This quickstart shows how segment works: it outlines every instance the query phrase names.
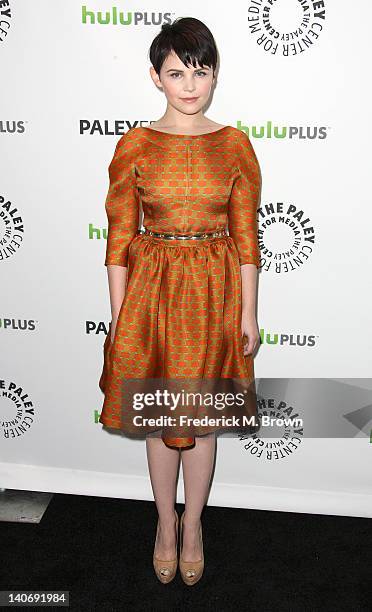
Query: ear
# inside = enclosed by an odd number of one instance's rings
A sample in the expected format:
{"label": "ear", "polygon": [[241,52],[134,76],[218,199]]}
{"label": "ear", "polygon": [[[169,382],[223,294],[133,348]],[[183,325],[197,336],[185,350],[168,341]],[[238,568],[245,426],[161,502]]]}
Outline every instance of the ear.
{"label": "ear", "polygon": [[151,65],[149,69],[150,75],[153,81],[158,87],[161,86],[161,82],[158,75],[155,70],[155,68]]}

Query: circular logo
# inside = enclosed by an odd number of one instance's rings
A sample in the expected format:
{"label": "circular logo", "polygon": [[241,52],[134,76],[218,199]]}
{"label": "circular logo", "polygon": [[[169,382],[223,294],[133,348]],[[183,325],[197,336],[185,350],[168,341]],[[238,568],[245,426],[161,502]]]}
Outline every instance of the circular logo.
{"label": "circular logo", "polygon": [[242,442],[244,450],[258,459],[270,461],[274,461],[290,457],[298,449],[302,442],[304,436],[302,419],[293,406],[290,406],[284,401],[277,403],[271,398],[264,401],[265,407],[258,407],[258,415],[260,422],[260,426],[259,431],[251,434],[242,433],[238,434],[238,439]]}
{"label": "circular logo", "polygon": [[250,0],[248,8],[248,26],[250,34],[255,37],[257,45],[270,55],[279,55],[283,57],[290,57],[298,55],[311,48],[318,40],[325,25],[325,0],[315,2],[308,0],[268,0],[264,1]]}
{"label": "circular logo", "polygon": [[23,220],[19,211],[13,203],[0,194],[0,261],[3,261],[16,254],[22,243],[24,238],[24,229]]}
{"label": "circular logo", "polygon": [[8,439],[12,439],[21,437],[28,431],[35,421],[35,411],[33,403],[24,388],[12,380],[8,381],[4,379],[0,379],[1,394],[0,409],[0,424],[3,438]]}
{"label": "circular logo", "polygon": [[9,0],[4,2],[0,2],[0,43],[5,42],[11,27],[12,21],[12,8],[10,4]]}
{"label": "circular logo", "polygon": [[270,271],[276,274],[287,273],[300,268],[308,261],[312,254],[315,242],[315,231],[311,220],[304,210],[293,204],[287,204],[282,201],[261,206],[258,212],[259,224],[258,235],[261,259],[261,268],[268,272]]}

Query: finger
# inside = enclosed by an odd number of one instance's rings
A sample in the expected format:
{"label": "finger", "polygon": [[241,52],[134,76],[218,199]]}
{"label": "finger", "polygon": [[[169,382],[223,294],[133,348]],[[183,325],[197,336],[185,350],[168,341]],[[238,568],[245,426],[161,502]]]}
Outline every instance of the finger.
{"label": "finger", "polygon": [[257,343],[255,340],[251,341],[250,340],[244,344],[244,354],[249,354],[253,353],[254,350]]}
{"label": "finger", "polygon": [[245,355],[249,353],[250,344],[248,339],[243,345],[244,355]]}

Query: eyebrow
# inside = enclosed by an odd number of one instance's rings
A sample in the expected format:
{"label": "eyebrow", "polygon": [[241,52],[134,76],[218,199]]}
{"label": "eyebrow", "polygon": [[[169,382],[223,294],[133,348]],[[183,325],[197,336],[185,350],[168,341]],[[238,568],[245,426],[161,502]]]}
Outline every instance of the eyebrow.
{"label": "eyebrow", "polygon": [[[184,70],[178,69],[169,69],[165,72],[167,73],[172,71],[173,73],[173,71],[180,72],[184,72]],[[207,67],[205,68],[197,68],[193,71],[205,70],[209,70],[211,68]]]}

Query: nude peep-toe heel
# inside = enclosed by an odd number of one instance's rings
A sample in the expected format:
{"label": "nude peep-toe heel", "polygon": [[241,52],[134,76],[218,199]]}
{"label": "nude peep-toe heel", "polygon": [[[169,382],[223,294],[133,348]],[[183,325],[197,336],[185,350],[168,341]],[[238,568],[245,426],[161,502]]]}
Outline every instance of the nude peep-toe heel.
{"label": "nude peep-toe heel", "polygon": [[181,551],[180,549],[179,567],[182,579],[186,585],[191,585],[195,584],[199,581],[203,574],[204,566],[204,554],[203,549],[202,528],[200,523],[199,531],[199,535],[201,544],[201,559],[196,561],[184,561],[182,558],[183,536],[182,534],[183,530],[183,521],[184,513],[183,511],[180,521],[180,543]]}
{"label": "nude peep-toe heel", "polygon": [[[156,575],[160,581],[164,584],[169,583],[175,576],[177,570],[178,560],[177,549],[178,551],[178,514],[176,510],[174,510],[176,519],[176,554],[174,560],[161,560],[155,556],[155,548],[154,546],[153,560],[153,564]],[[159,520],[158,520],[156,533],[155,546],[157,540],[159,528]]]}

